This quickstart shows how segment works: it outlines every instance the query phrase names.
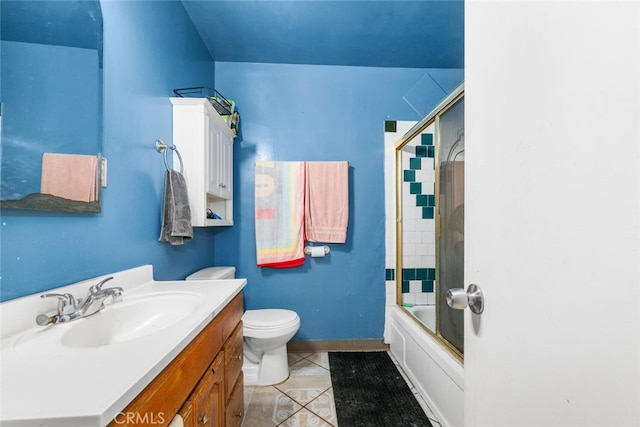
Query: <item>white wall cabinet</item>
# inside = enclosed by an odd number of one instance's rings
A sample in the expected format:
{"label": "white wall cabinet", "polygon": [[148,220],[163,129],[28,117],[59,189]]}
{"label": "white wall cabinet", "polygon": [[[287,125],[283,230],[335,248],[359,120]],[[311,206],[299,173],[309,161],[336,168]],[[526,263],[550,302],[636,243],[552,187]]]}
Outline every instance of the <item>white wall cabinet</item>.
{"label": "white wall cabinet", "polygon": [[[206,98],[170,98],[173,107],[173,142],[182,157],[184,166],[183,174],[187,183],[193,227],[208,226],[226,226],[233,225],[233,142],[235,135]],[[207,219],[207,210],[210,210],[223,219]],[[179,161],[174,151],[174,168],[178,169]]]}

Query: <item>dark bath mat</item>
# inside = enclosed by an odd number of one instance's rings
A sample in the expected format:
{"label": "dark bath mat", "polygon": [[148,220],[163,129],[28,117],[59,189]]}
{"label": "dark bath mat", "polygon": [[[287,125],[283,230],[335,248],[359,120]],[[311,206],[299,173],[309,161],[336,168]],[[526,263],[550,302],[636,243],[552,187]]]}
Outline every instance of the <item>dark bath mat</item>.
{"label": "dark bath mat", "polygon": [[330,370],[338,422],[339,427],[433,427],[426,415],[393,362],[387,352],[329,352],[329,358]]}

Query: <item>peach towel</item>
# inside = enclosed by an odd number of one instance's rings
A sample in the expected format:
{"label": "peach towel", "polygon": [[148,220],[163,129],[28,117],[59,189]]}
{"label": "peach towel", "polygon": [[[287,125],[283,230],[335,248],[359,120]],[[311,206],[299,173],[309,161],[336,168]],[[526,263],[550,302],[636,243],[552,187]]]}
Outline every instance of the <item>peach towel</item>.
{"label": "peach towel", "polygon": [[348,220],[348,200],[349,196],[348,185],[348,172],[349,164],[345,160],[335,162],[306,162],[305,215],[305,231],[307,240],[313,242],[338,243],[345,243]]}
{"label": "peach towel", "polygon": [[96,201],[97,197],[97,166],[98,160],[97,156],[89,155],[62,154],[54,153],[44,153],[42,164],[41,193],[48,194],[74,201],[91,202]]}

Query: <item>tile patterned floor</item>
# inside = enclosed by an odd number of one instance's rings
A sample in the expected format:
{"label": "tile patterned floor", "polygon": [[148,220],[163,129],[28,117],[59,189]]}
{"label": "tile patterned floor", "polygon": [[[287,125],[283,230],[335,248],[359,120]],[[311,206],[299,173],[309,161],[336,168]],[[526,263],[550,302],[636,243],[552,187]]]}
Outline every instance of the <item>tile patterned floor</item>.
{"label": "tile patterned floor", "polygon": [[[320,353],[289,353],[290,376],[286,381],[272,386],[254,387],[249,386],[244,388],[245,416],[242,427],[262,427],[279,426],[296,427],[300,426],[329,427],[338,427],[332,387],[328,357],[326,352]],[[434,427],[441,427],[434,415],[401,370],[400,371],[431,421]]]}

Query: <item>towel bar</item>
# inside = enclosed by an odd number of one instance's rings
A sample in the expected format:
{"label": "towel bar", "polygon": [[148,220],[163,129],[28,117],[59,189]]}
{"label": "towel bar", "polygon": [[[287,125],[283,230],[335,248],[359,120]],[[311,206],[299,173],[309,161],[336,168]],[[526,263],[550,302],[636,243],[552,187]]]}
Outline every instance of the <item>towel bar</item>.
{"label": "towel bar", "polygon": [[167,155],[167,149],[173,150],[177,154],[180,164],[180,172],[184,174],[184,167],[182,158],[176,146],[172,145],[170,146],[161,140],[157,139],[155,144],[156,146],[156,150],[160,153],[164,153],[164,162],[167,170],[171,170],[168,164]]}

